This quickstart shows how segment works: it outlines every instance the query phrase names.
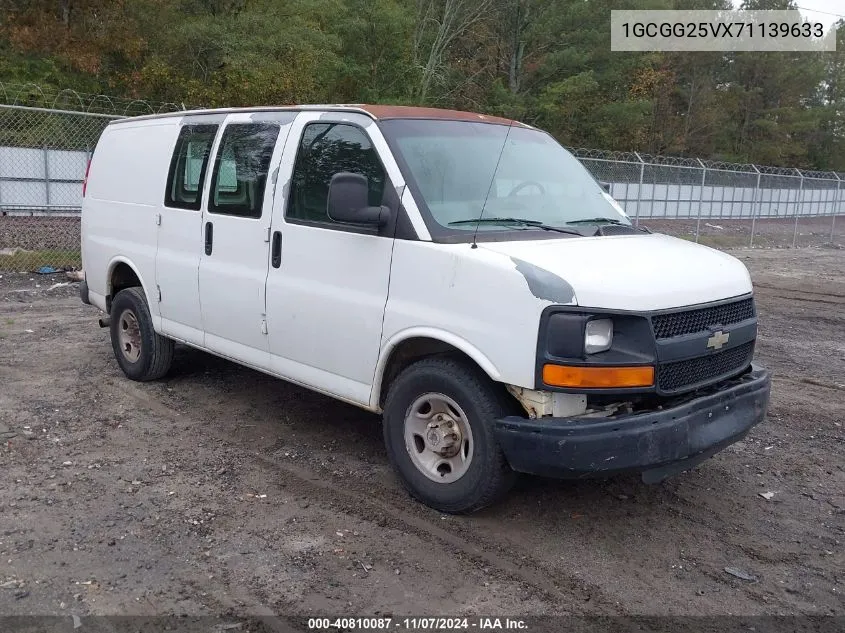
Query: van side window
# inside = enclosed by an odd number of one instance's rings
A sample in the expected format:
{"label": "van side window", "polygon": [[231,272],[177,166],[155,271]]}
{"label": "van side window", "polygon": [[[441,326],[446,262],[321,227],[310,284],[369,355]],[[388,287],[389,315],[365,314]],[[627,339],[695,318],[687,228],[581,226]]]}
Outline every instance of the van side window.
{"label": "van side window", "polygon": [[377,154],[366,134],[358,127],[346,124],[328,123],[313,123],[305,127],[298,151],[293,172],[290,195],[285,217],[315,222],[333,223],[327,212],[328,189],[332,176],[341,172],[351,172],[366,175],[369,185],[369,205],[378,206],[382,203],[385,184],[385,173]]}
{"label": "van side window", "polygon": [[208,206],[209,212],[251,218],[261,218],[263,202],[270,162],[279,132],[280,126],[274,123],[253,123],[247,124],[233,123],[225,127],[215,161],[211,185],[211,194]]}
{"label": "van side window", "polygon": [[201,206],[201,193],[208,162],[210,149],[218,129],[218,125],[186,125],[181,128],[172,157],[167,182],[167,188],[164,206],[194,210],[199,210]]}

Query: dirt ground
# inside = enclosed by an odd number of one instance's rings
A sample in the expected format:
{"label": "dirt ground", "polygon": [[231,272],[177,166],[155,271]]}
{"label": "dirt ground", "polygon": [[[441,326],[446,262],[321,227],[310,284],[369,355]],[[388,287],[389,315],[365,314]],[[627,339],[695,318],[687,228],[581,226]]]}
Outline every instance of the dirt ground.
{"label": "dirt ground", "polygon": [[[761,317],[757,360],[775,371],[770,416],[749,437],[690,472],[650,487],[633,476],[601,481],[562,482],[525,477],[506,501],[471,517],[443,516],[409,499],[386,463],[378,417],[191,349],[180,348],[168,379],[143,385],[124,378],[113,357],[106,330],[97,326],[97,310],[78,301],[76,284],[53,287],[62,278],[3,273],[0,286],[0,615],[282,615],[276,630],[306,630],[306,616],[560,615],[591,616],[662,615],[845,615],[845,250],[821,249],[734,251],[752,269]],[[726,567],[747,575],[748,581],[729,574]]]}
{"label": "dirt ground", "polygon": [[[709,246],[724,249],[753,247],[760,248],[772,248],[813,247],[845,244],[845,216],[832,216],[799,217],[797,225],[794,218],[760,218],[753,222],[750,218],[736,219],[723,219],[703,218],[699,221],[695,219],[640,219],[639,224],[649,228],[656,232],[665,233],[690,240],[695,240],[696,230],[699,234],[699,242]],[[751,240],[752,228],[754,232],[753,245]]]}

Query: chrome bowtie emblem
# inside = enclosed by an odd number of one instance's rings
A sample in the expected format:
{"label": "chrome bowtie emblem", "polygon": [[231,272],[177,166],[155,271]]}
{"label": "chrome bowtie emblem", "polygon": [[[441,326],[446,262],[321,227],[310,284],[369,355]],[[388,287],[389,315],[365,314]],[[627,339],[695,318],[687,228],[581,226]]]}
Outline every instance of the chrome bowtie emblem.
{"label": "chrome bowtie emblem", "polygon": [[721,349],[729,340],[730,334],[722,331],[718,329],[707,341],[707,348],[711,348],[715,350]]}

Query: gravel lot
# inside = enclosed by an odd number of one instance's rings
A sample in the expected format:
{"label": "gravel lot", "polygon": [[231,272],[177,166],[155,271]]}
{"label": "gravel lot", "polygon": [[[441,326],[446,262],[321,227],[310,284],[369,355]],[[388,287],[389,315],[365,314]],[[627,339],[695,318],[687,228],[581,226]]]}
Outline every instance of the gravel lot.
{"label": "gravel lot", "polygon": [[31,251],[52,250],[79,250],[81,237],[80,232],[80,217],[13,216],[0,216],[0,248],[19,248]]}
{"label": "gravel lot", "polygon": [[[775,371],[770,417],[745,440],[691,471],[652,487],[630,476],[604,481],[559,482],[526,477],[504,503],[471,517],[445,517],[409,500],[394,477],[384,454],[378,417],[188,348],[179,348],[175,366],[165,381],[138,385],[124,378],[113,358],[107,330],[98,328],[96,309],[80,304],[75,284],[51,287],[63,278],[4,273],[0,279],[0,524],[0,615],[281,615],[284,630],[305,630],[303,617],[316,614],[345,615],[792,615],[845,616],[845,251],[836,249],[735,251],[753,271],[761,320],[757,360]],[[726,566],[753,579],[746,581],[725,571]]]}

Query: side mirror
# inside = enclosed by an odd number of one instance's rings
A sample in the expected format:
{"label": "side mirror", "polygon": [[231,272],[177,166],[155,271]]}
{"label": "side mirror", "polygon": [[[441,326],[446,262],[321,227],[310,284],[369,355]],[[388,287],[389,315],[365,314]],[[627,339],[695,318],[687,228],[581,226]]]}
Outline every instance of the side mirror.
{"label": "side mirror", "polygon": [[369,191],[367,178],[359,173],[342,172],[334,175],[330,181],[327,212],[330,219],[344,223],[384,226],[388,222],[390,214],[389,208],[381,206],[375,207],[368,205],[368,197]]}

